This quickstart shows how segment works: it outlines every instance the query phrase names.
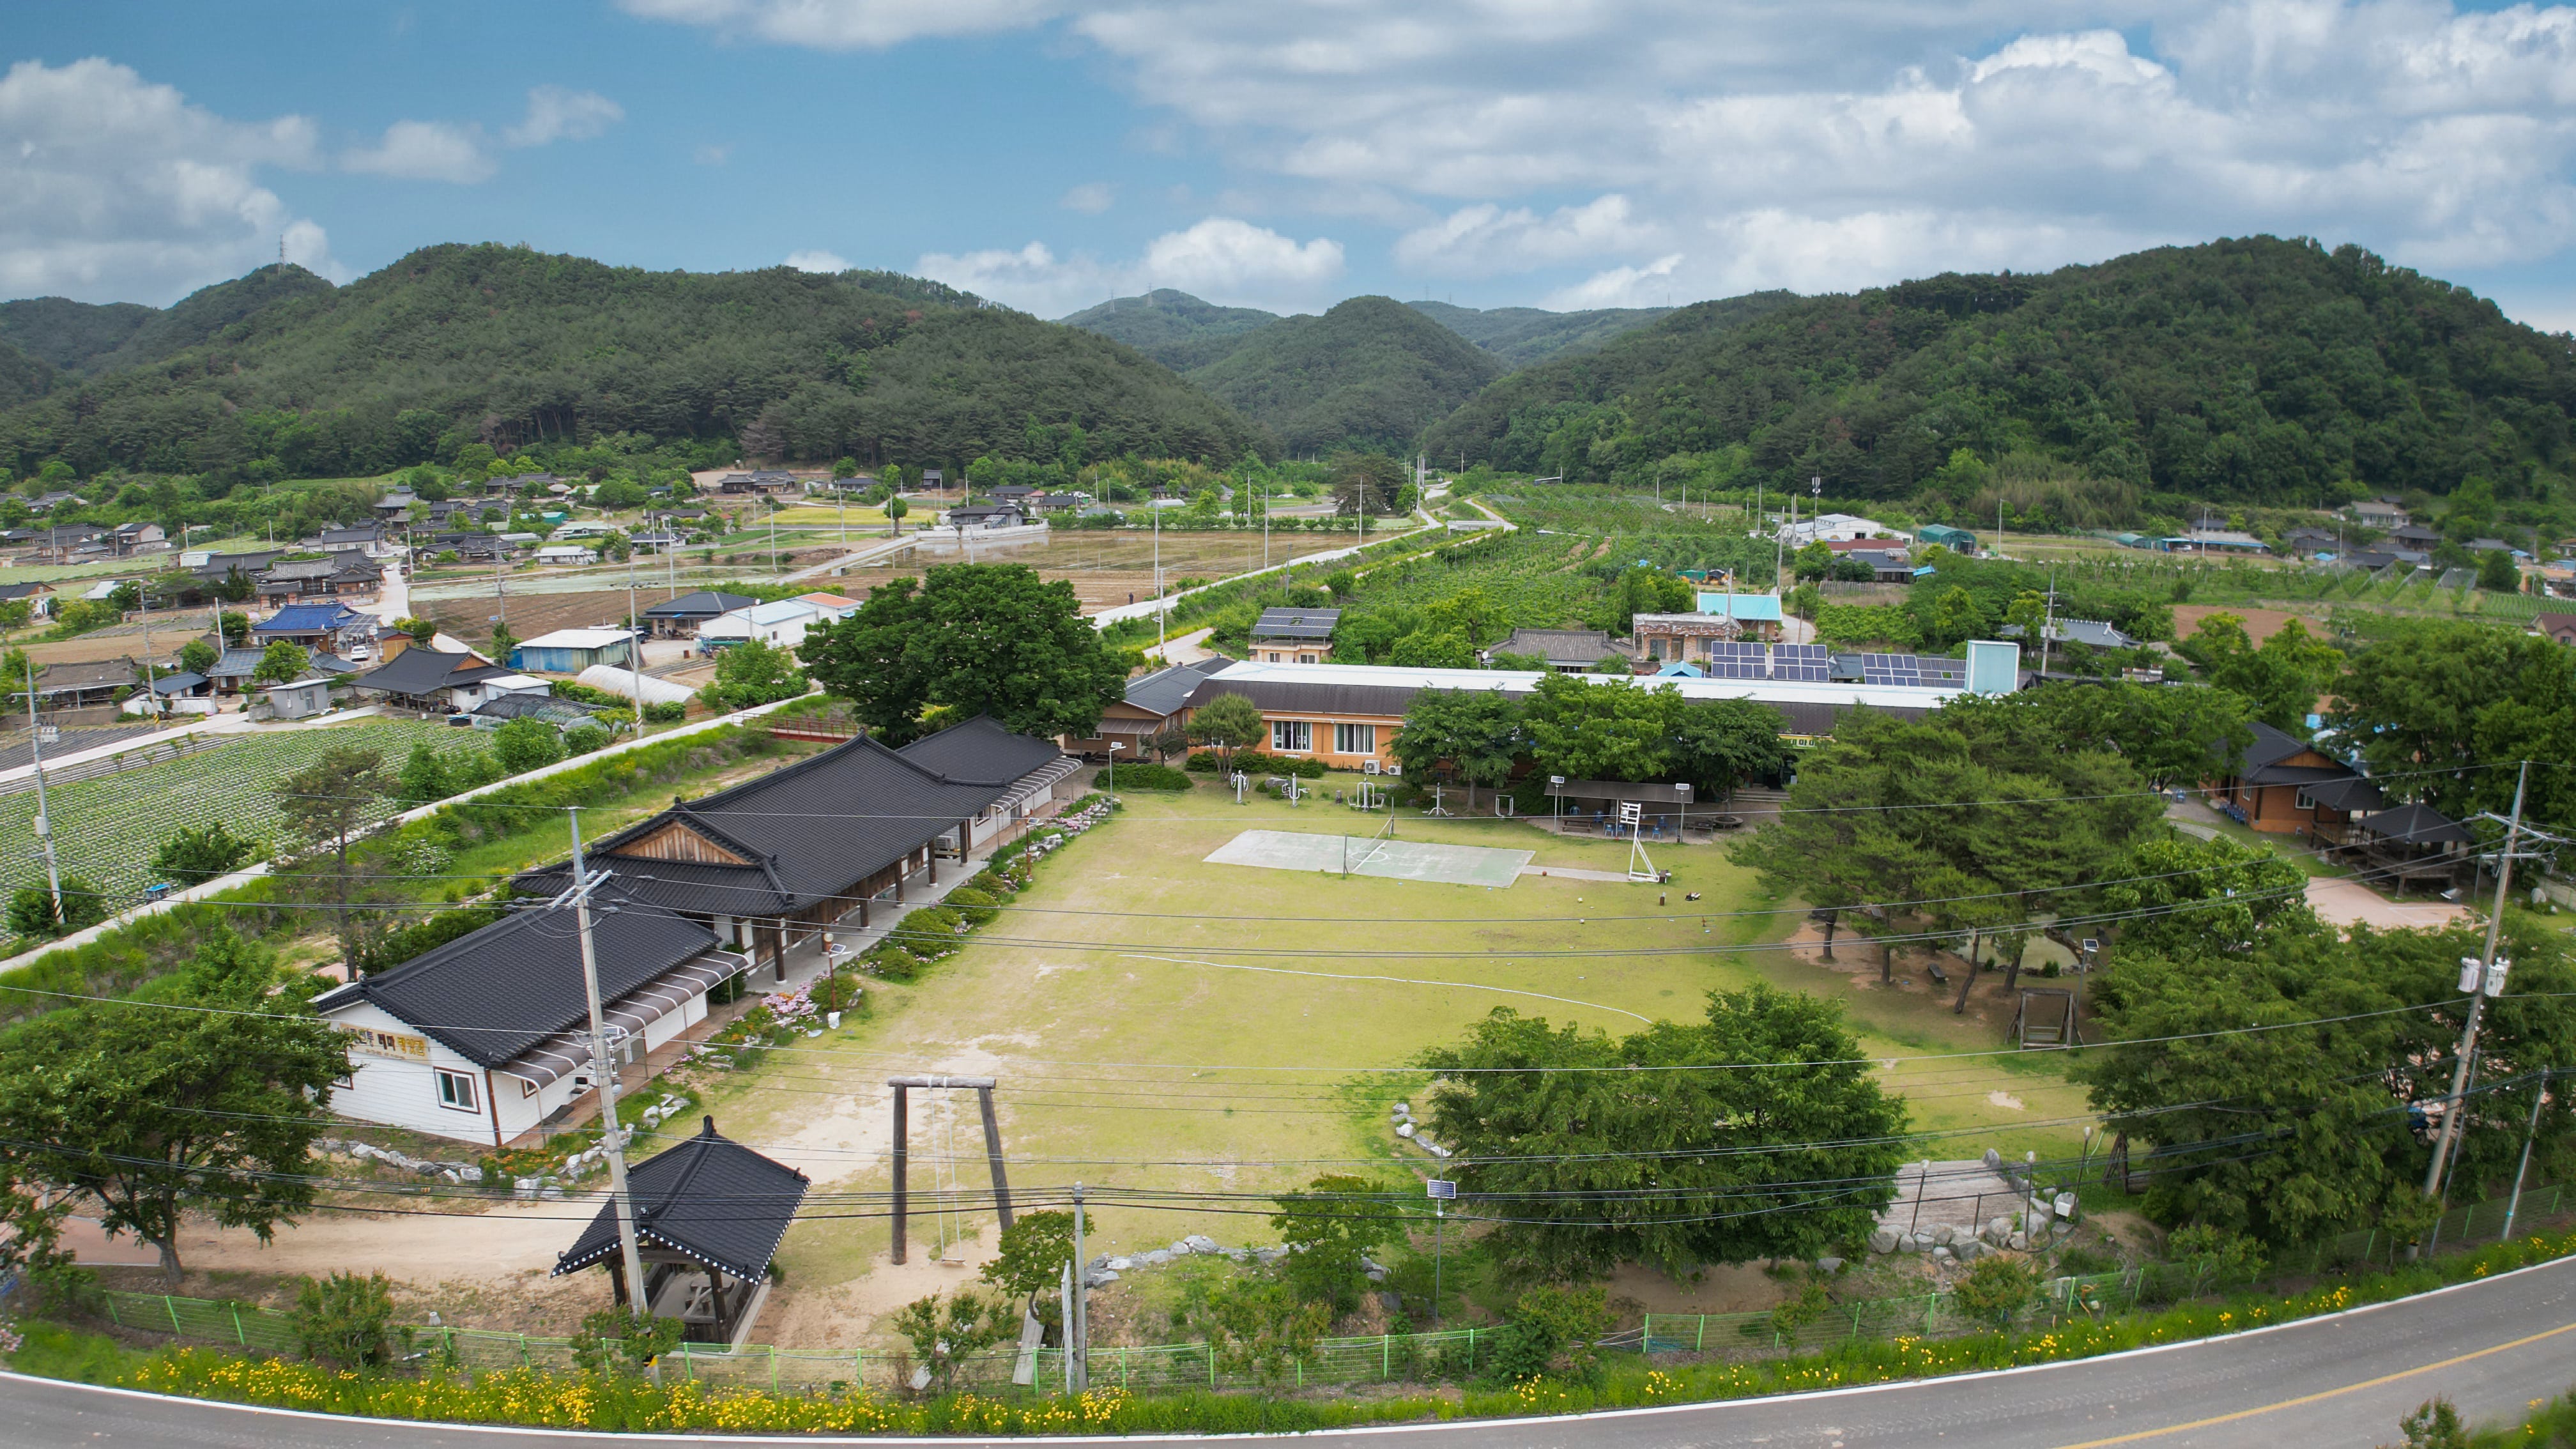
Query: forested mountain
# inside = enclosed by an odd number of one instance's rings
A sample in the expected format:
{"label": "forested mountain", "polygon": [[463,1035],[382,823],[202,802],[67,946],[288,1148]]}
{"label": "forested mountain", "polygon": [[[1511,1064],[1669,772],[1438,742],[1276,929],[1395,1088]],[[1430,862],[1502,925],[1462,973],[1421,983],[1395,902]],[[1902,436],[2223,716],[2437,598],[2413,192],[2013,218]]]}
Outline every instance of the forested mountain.
{"label": "forested mountain", "polygon": [[1253,333],[1221,360],[1191,372],[1190,379],[1272,431],[1291,455],[1315,454],[1346,445],[1391,450],[1408,449],[1426,426],[1450,413],[1503,371],[1497,360],[1415,310],[1384,297],[1358,297],[1341,302],[1320,317],[1300,314]]}
{"label": "forested mountain", "polygon": [[10,407],[27,400],[42,397],[51,387],[54,370],[38,359],[4,341],[0,341],[0,408]]}
{"label": "forested mountain", "polygon": [[223,330],[277,304],[333,291],[330,282],[300,267],[282,263],[262,267],[242,277],[205,287],[163,310],[130,303],[87,304],[51,297],[0,303],[0,337],[63,371],[96,372],[153,362],[214,339]]}
{"label": "forested mountain", "polygon": [[1174,370],[1184,373],[1217,360],[1238,345],[1246,334],[1280,321],[1278,314],[1251,308],[1222,307],[1168,287],[1134,297],[1118,298],[1059,319],[1064,323],[1126,344]]}
{"label": "forested mountain", "polygon": [[1674,310],[1668,307],[1588,310],[1562,313],[1527,307],[1481,309],[1458,307],[1448,303],[1424,300],[1407,304],[1500,359],[1509,368],[1526,367],[1562,355],[1594,351],[1614,337],[1650,323]]}
{"label": "forested mountain", "polygon": [[939,284],[888,273],[656,273],[492,244],[423,249],[342,289],[290,269],[265,269],[197,308],[202,293],[139,326],[118,348],[137,346],[163,329],[196,342],[152,364],[59,381],[45,398],[0,412],[0,462],[24,473],[59,455],[87,474],[110,466],[234,477],[366,474],[442,455],[477,440],[504,447],[538,439],[630,432],[665,439],[742,435],[748,452],[775,450],[805,460],[966,460],[982,454],[1059,457],[1073,443],[1090,457],[1125,454],[1232,460],[1267,440],[1227,407],[1116,343],[999,308]]}
{"label": "forested mountain", "polygon": [[1580,479],[1630,478],[1679,463],[1741,484],[1822,478],[1833,495],[1888,498],[1972,489],[1982,463],[1947,466],[1960,448],[1984,459],[2029,458],[2111,486],[2196,498],[2302,503],[2396,489],[2446,492],[2468,475],[2488,476],[2504,498],[2538,496],[2571,473],[2570,410],[2576,410],[2576,362],[2569,341],[2508,321],[2492,303],[2354,248],[2261,237],[2158,250],[2043,275],[1941,276],[1851,295],[1798,299],[1744,317],[1737,300],[1688,307],[1588,354],[1514,373],[1429,431],[1431,452]]}

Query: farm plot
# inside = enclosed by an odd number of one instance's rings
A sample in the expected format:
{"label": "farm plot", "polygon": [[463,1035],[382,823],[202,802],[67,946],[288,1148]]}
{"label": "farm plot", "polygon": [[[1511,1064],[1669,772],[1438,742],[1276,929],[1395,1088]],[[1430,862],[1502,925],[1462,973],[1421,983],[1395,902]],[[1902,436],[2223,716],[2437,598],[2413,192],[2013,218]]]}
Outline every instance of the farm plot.
{"label": "farm plot", "polygon": [[[416,743],[426,741],[451,756],[479,746],[484,736],[427,722],[389,722],[251,735],[174,762],[50,789],[54,841],[63,874],[87,879],[114,898],[136,898],[153,880],[149,858],[175,831],[223,821],[229,832],[274,843],[280,821],[272,794],[278,781],[310,764],[327,747],[343,744],[382,751],[389,769],[398,768]],[[0,799],[0,890],[11,891],[44,880],[44,862],[35,837],[36,796],[29,791]],[[398,812],[389,799],[372,812],[378,819]]]}

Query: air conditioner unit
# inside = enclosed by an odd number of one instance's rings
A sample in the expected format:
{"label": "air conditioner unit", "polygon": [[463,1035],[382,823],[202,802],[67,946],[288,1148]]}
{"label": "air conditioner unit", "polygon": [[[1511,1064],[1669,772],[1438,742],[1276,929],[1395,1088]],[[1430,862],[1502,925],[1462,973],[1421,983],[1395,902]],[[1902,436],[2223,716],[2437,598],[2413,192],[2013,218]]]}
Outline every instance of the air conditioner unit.
{"label": "air conditioner unit", "polygon": [[1401,776],[1401,767],[1399,762],[1386,762],[1382,773],[1389,776]]}
{"label": "air conditioner unit", "polygon": [[1378,775],[1381,770],[1381,762],[1375,759],[1370,759],[1364,762],[1364,775]]}

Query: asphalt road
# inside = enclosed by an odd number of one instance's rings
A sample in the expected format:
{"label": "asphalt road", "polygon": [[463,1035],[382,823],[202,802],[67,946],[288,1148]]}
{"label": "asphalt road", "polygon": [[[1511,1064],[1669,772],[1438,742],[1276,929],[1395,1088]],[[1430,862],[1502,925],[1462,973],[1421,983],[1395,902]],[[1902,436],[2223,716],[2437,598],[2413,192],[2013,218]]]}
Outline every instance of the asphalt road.
{"label": "asphalt road", "polygon": [[[2518,1419],[2529,1402],[2576,1386],[2576,1260],[2565,1260],[2419,1298],[2209,1342],[2000,1373],[1774,1399],[1544,1420],[1484,1421],[1307,1436],[1366,1449],[1719,1449],[1853,1449],[1954,1444],[1984,1449],[2103,1449],[2103,1445],[2368,1447],[2396,1442],[2398,1417],[2430,1396],[2447,1395],[2473,1420]],[[675,1436],[605,1435],[395,1424],[236,1408],[0,1375],[0,1449],[55,1449],[75,1445],[185,1445],[224,1449],[559,1449],[576,1441],[679,1442]],[[1275,1438],[1228,1443],[1288,1445]]]}

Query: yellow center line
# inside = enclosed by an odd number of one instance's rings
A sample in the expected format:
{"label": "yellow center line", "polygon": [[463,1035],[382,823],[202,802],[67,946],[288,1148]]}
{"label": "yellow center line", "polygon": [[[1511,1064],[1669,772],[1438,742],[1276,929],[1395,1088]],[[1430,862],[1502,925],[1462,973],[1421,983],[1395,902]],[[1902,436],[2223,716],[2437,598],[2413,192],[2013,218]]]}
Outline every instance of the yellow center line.
{"label": "yellow center line", "polygon": [[2298,1407],[2526,1346],[2576,1329],[2576,1322],[2496,1345],[2356,1383],[2271,1404],[2179,1424],[2065,1445],[2061,1449],[2096,1449],[2176,1434]]}

